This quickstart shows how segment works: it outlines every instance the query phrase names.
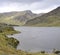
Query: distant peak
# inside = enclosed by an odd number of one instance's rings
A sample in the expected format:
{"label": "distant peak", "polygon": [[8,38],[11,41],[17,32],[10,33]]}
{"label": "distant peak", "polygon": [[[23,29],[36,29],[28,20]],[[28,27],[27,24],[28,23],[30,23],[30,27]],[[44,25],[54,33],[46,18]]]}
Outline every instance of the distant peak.
{"label": "distant peak", "polygon": [[32,13],[32,11],[30,10],[26,10],[23,12],[28,13]]}
{"label": "distant peak", "polygon": [[60,7],[60,6],[58,7],[59,9]]}
{"label": "distant peak", "polygon": [[24,10],[27,12],[31,12],[31,10]]}
{"label": "distant peak", "polygon": [[57,13],[60,12],[60,6],[56,8],[51,11],[52,12],[56,13],[57,11]]}
{"label": "distant peak", "polygon": [[56,8],[56,9],[60,9],[60,6]]}

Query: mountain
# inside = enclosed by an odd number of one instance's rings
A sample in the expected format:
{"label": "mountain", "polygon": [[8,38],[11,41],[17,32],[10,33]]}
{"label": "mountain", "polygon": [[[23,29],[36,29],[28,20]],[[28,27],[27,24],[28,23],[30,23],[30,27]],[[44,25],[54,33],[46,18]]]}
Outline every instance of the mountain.
{"label": "mountain", "polygon": [[24,11],[12,12],[0,13],[0,23],[5,23],[15,25],[21,25],[25,24],[25,22],[38,16],[37,15],[37,14],[32,13],[30,10],[26,10]]}
{"label": "mountain", "polygon": [[41,16],[35,18],[27,21],[25,25],[28,26],[60,26],[60,7],[57,7],[57,8]]}

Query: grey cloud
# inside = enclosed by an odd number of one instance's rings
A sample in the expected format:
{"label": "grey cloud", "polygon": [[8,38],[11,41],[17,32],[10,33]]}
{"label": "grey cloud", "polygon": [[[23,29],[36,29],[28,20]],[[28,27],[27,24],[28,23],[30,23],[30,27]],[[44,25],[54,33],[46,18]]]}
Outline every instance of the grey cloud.
{"label": "grey cloud", "polygon": [[22,3],[20,2],[24,3],[28,3],[39,2],[44,0],[1,0],[0,2],[18,2]]}
{"label": "grey cloud", "polygon": [[[55,8],[59,6],[60,6],[60,0],[0,0],[0,7],[4,7],[5,6],[10,8],[11,6],[15,7],[16,8],[17,7],[17,11],[18,9],[21,10],[25,10],[23,9],[27,10],[25,9],[34,10],[32,11],[37,10],[43,10]],[[10,4],[10,7],[9,6]],[[16,5],[16,6],[15,6],[15,5]]]}
{"label": "grey cloud", "polygon": [[60,6],[60,0],[45,0],[39,3],[41,4],[38,6],[37,5],[37,9],[45,9],[52,8]]}

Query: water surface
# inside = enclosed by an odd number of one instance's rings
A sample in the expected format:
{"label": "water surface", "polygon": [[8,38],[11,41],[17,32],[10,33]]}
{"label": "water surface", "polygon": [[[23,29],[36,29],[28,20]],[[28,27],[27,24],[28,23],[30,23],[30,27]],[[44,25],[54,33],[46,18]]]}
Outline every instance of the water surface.
{"label": "water surface", "polygon": [[18,34],[14,34],[14,35],[10,37],[13,37],[19,40],[20,42],[20,43],[17,48],[17,49],[21,49],[27,51],[39,51],[43,50],[48,51],[52,50],[53,48],[60,49],[60,28],[58,27],[14,27],[16,31],[17,30],[22,32]]}

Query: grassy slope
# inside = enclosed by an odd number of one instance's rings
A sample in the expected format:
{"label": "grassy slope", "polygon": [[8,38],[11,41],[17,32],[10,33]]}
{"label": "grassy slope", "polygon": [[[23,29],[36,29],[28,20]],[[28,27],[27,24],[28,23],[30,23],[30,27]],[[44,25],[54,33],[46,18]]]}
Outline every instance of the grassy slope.
{"label": "grassy slope", "polygon": [[55,9],[50,12],[43,15],[34,19],[27,21],[26,24],[28,26],[60,26],[60,7],[59,7]]}
{"label": "grassy slope", "polygon": [[4,13],[0,13],[0,23],[5,23],[13,25],[21,25],[25,24],[26,21],[30,19],[31,19],[37,15],[35,14],[34,14],[30,11],[26,10],[28,11],[15,12],[10,12]]}
{"label": "grassy slope", "polygon": [[5,23],[15,25],[21,24],[19,25],[23,24],[17,21],[13,20],[15,16],[19,15],[19,12],[11,12],[9,13],[4,13],[0,14],[0,23]]}
{"label": "grassy slope", "polygon": [[[9,38],[5,35],[9,34],[13,34],[18,32],[13,30],[12,29],[13,28],[9,27],[4,27],[2,32],[0,29],[0,55],[19,55],[23,54],[24,55],[26,53],[24,51],[20,51],[15,49],[12,45],[9,44],[10,42]],[[16,40],[15,39],[15,41],[16,41]],[[11,29],[10,29],[10,28],[11,28]]]}

